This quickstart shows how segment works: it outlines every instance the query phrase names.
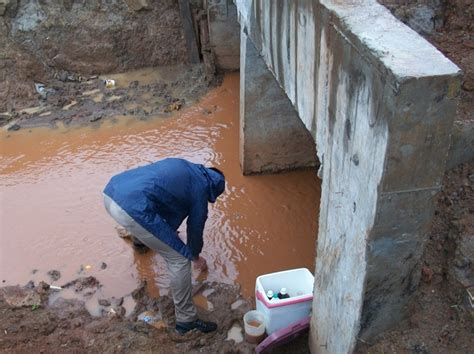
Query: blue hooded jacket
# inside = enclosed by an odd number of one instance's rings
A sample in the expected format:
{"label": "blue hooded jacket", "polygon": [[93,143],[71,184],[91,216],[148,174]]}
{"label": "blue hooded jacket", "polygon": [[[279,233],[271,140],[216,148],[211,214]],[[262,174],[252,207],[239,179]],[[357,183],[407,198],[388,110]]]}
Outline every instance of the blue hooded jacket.
{"label": "blue hooded jacket", "polygon": [[[202,165],[189,162],[183,159],[173,158],[168,158],[149,165],[129,170],[112,177],[103,192],[112,199],[138,223],[145,229],[188,259],[196,259],[202,250],[203,244],[203,230],[207,218],[208,202],[214,203],[216,199],[225,190],[225,180],[223,175]],[[184,244],[175,232],[187,216],[187,244]]]}

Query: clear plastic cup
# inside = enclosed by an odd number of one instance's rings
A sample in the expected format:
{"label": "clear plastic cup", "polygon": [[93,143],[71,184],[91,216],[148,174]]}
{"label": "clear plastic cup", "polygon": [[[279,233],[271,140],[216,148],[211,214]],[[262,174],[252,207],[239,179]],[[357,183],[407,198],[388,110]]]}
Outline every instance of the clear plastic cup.
{"label": "clear plastic cup", "polygon": [[244,322],[245,336],[246,341],[253,344],[257,344],[262,341],[265,335],[265,331],[264,316],[262,313],[255,310],[253,310],[246,313],[243,318]]}

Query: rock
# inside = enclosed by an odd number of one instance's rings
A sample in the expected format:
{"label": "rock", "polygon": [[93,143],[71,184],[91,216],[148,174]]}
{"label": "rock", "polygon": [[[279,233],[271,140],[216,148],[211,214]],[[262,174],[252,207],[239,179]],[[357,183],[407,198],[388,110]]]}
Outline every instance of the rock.
{"label": "rock", "polygon": [[3,16],[6,12],[8,4],[9,6],[10,0],[0,0],[0,16]]}
{"label": "rock", "polygon": [[35,287],[35,285],[33,281],[31,279],[25,286],[25,288],[30,289],[34,289]]}
{"label": "rock", "polygon": [[10,126],[10,128],[9,126],[7,130],[10,131],[17,131],[21,129],[21,126],[17,124],[14,124]]}
{"label": "rock", "polygon": [[474,79],[470,78],[468,78],[463,82],[462,87],[465,91],[474,91]]}
{"label": "rock", "polygon": [[184,104],[184,100],[177,99],[172,103],[168,105],[164,108],[164,112],[167,113],[171,113],[171,112],[180,110]]}
{"label": "rock", "polygon": [[139,85],[139,81],[135,80],[136,81],[132,81],[129,85],[129,88],[137,88]]}
{"label": "rock", "polygon": [[119,298],[112,297],[110,300],[110,302],[113,307],[117,307],[122,305],[124,301],[123,297],[119,297]]}
{"label": "rock", "polygon": [[454,263],[454,267],[452,269],[454,277],[459,283],[466,287],[474,283],[474,236],[467,233],[465,233],[460,235],[455,253]]}
{"label": "rock", "polygon": [[236,310],[241,306],[247,303],[246,302],[244,299],[237,299],[236,301],[231,304],[231,308],[232,310]]}
{"label": "rock", "polygon": [[433,271],[428,266],[424,265],[422,268],[422,280],[427,283],[430,283],[432,279],[433,275]]}
{"label": "rock", "polygon": [[109,300],[105,299],[99,299],[98,301],[99,305],[106,307],[110,306],[111,304]]}
{"label": "rock", "polygon": [[76,318],[71,321],[71,324],[74,329],[75,328],[79,328],[83,326],[84,322],[83,320],[79,318]]}
{"label": "rock", "polygon": [[91,276],[87,277],[82,277],[72,281],[64,285],[63,288],[75,287],[73,289],[77,292],[81,291],[88,288],[98,288],[101,286],[99,282],[95,277]]}
{"label": "rock", "polygon": [[134,11],[146,10],[150,10],[151,8],[148,2],[148,0],[126,0],[128,7]]}
{"label": "rock", "polygon": [[36,290],[36,292],[39,294],[43,294],[47,293],[50,287],[49,284],[48,284],[43,281],[42,281],[37,285]]}
{"label": "rock", "polygon": [[116,307],[111,307],[107,313],[107,317],[111,318],[124,317],[126,313],[126,311],[124,307],[120,306]]}
{"label": "rock", "polygon": [[[128,239],[132,237],[132,235],[125,229],[121,227],[117,226],[115,228],[119,237],[124,239]],[[129,114],[133,114],[133,111],[132,113]]]}
{"label": "rock", "polygon": [[41,299],[39,294],[33,289],[22,288],[18,286],[10,286],[12,287],[7,287],[0,289],[0,294],[4,296],[5,302],[14,307],[37,306],[41,304]]}
{"label": "rock", "polygon": [[103,270],[107,268],[107,264],[104,262],[102,262],[100,266],[101,269]]}
{"label": "rock", "polygon": [[99,113],[95,114],[94,114],[92,118],[90,118],[90,122],[95,122],[103,118],[103,114]]}
{"label": "rock", "polygon": [[434,10],[430,7],[426,5],[421,5],[414,7],[407,10],[408,20],[408,25],[412,28],[419,33],[431,34],[435,29],[435,19],[436,15]]}
{"label": "rock", "polygon": [[121,306],[118,306],[113,308],[117,315],[121,317],[125,316],[126,312],[126,309],[125,308]]}
{"label": "rock", "polygon": [[47,272],[47,273],[53,281],[56,281],[60,279],[61,277],[61,273],[57,270],[51,270]]}

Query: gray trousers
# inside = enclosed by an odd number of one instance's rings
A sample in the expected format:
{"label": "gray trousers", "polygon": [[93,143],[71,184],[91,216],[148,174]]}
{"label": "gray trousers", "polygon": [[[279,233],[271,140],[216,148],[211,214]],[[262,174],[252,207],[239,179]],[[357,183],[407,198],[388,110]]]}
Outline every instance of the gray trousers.
{"label": "gray trousers", "polygon": [[179,253],[150,233],[140,225],[131,217],[116,203],[111,198],[104,194],[104,204],[107,211],[115,220],[119,224],[140,241],[151,249],[157,252],[165,259],[170,277],[170,283],[175,309],[176,322],[190,322],[197,319],[197,312],[192,300],[191,261]]}

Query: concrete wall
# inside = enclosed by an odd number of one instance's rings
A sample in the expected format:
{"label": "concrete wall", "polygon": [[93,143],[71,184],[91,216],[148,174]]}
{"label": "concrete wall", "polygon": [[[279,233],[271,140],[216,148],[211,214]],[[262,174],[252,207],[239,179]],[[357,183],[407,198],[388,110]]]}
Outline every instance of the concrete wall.
{"label": "concrete wall", "polygon": [[283,90],[267,67],[263,59],[258,53],[255,47],[243,31],[241,37],[240,106],[240,159],[242,171],[246,175],[260,173],[276,172],[291,169],[316,166],[317,162],[315,144],[313,138],[299,118],[297,113]]}
{"label": "concrete wall", "polygon": [[240,26],[237,20],[237,9],[235,4],[230,0],[207,0],[207,7],[209,26],[209,34],[210,44],[215,56],[215,62],[217,69],[224,70],[238,70],[240,66]]}
{"label": "concrete wall", "polygon": [[399,22],[382,6],[371,0],[269,1],[236,0],[240,23],[297,110],[302,121],[316,139],[317,152],[322,165],[323,188],[320,213],[310,345],[313,352],[346,353],[355,349],[357,338],[371,339],[405,318],[405,306],[416,288],[419,280],[419,262],[423,247],[425,233],[433,212],[433,197],[440,188],[447,157],[451,128],[455,112],[455,98],[459,85],[459,69],[415,32]]}

